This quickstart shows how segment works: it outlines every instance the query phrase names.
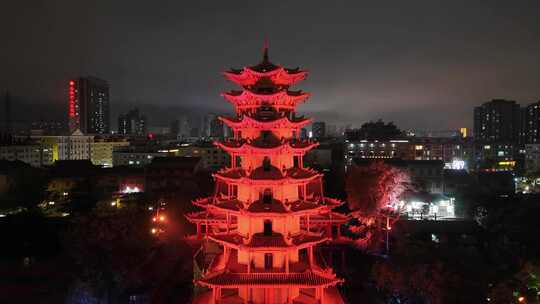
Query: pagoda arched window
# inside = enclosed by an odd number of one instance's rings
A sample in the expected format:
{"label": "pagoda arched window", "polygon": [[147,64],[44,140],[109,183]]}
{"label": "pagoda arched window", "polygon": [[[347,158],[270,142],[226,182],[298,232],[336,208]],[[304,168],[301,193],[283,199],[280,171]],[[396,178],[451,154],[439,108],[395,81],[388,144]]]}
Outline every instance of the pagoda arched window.
{"label": "pagoda arched window", "polygon": [[263,191],[263,193],[262,200],[264,204],[271,204],[273,199],[272,190],[268,188]]}
{"label": "pagoda arched window", "polygon": [[261,137],[263,142],[267,142],[269,140],[271,133],[271,131],[265,130],[263,131],[261,131]]}
{"label": "pagoda arched window", "polygon": [[272,220],[268,219],[266,220],[264,220],[263,228],[263,232],[265,236],[271,236],[272,234],[273,227],[272,226]]}
{"label": "pagoda arched window", "polygon": [[269,157],[265,157],[263,161],[263,170],[266,172],[270,171],[271,167],[271,162]]}

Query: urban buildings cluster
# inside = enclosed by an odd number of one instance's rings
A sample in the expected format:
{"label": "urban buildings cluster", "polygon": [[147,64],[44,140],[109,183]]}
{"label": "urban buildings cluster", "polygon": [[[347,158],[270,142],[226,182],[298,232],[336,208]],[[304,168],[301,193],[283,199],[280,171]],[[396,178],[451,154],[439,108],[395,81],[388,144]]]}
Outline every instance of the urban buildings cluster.
{"label": "urban buildings cluster", "polygon": [[[136,108],[119,115],[117,130],[111,127],[109,83],[94,77],[80,77],[68,81],[68,123],[41,121],[32,123],[28,131],[23,134],[12,131],[11,106],[12,96],[5,94],[5,116],[0,151],[0,159],[21,161],[37,167],[48,166],[59,160],[90,160],[93,164],[106,167],[119,166],[146,166],[156,157],[175,156],[201,157],[203,166],[209,170],[215,170],[230,163],[229,156],[211,142],[233,137],[232,129],[217,114],[195,115],[181,114],[166,127],[153,132],[146,115]],[[386,126],[380,122],[365,123],[362,128],[354,129],[349,126],[339,127],[320,121],[314,122],[310,128],[303,127],[298,130],[299,139],[312,139],[321,141],[321,145],[306,155],[306,160],[326,171],[332,165],[337,143],[342,142],[344,166],[350,166],[357,160],[400,160],[406,162],[421,161],[436,164],[437,170],[450,169],[464,169],[474,172],[515,172],[518,176],[540,170],[540,101],[523,107],[511,100],[493,99],[474,108],[473,117],[474,127],[472,132],[465,128],[445,133],[400,131],[395,125]],[[230,96],[234,99],[240,96]]]}

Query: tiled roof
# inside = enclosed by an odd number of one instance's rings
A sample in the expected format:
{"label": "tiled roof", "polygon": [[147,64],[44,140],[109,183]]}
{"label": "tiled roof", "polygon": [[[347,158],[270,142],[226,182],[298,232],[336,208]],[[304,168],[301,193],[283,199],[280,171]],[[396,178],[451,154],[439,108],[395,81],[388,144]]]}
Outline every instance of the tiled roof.
{"label": "tiled roof", "polygon": [[186,214],[186,217],[191,221],[207,221],[205,220],[212,221],[226,221],[226,216],[222,214],[214,214],[210,213],[207,211],[201,211],[197,212],[193,212]]}
{"label": "tiled roof", "polygon": [[262,166],[255,169],[248,176],[247,171],[241,168],[225,169],[215,173],[219,176],[226,178],[235,179],[239,179],[244,177],[248,177],[254,180],[279,180],[283,178],[289,177],[297,180],[309,178],[319,175],[319,173],[311,169],[297,168],[291,168],[286,170],[285,174],[282,174],[281,170],[274,166],[270,166],[269,170],[265,170]]}
{"label": "tiled roof", "polygon": [[308,243],[321,242],[326,240],[329,238],[318,235],[312,234],[304,233],[293,237],[292,240],[294,245],[300,245]]}
{"label": "tiled roof", "polygon": [[271,203],[265,203],[259,200],[252,203],[250,205],[247,210],[250,212],[258,212],[263,213],[268,212],[281,213],[285,213],[289,211],[285,208],[285,207],[281,201],[273,199]]}
{"label": "tiled roof", "polygon": [[233,178],[235,179],[240,178],[246,176],[246,173],[244,169],[240,168],[235,168],[233,169],[225,169],[218,172],[218,174],[224,177],[229,178]]}
{"label": "tiled roof", "polygon": [[244,240],[244,237],[236,233],[230,233],[226,234],[216,234],[210,235],[210,238],[216,240],[214,241],[229,243],[237,246],[243,244]]}
{"label": "tiled roof", "polygon": [[284,177],[279,169],[273,166],[269,166],[271,167],[267,170],[266,171],[263,167],[259,167],[252,171],[249,177],[253,179],[257,179],[262,180],[262,179],[267,180],[278,180],[283,178]]}
{"label": "tiled roof", "polygon": [[286,175],[292,178],[299,179],[308,178],[313,176],[319,174],[319,173],[313,170],[305,168],[297,168],[293,167],[293,168],[288,169]]}
{"label": "tiled roof", "polygon": [[241,202],[235,199],[234,200],[222,201],[215,204],[215,206],[224,209],[226,209],[234,211],[238,211],[243,208],[243,206]]}
{"label": "tiled roof", "polygon": [[322,206],[315,202],[312,202],[300,200],[290,204],[290,210],[294,212],[312,209],[314,209],[319,207]]}
{"label": "tiled roof", "polygon": [[280,285],[313,286],[323,286],[334,285],[342,281],[340,279],[321,276],[312,272],[298,273],[291,273],[287,274],[281,273],[237,273],[223,272],[223,273],[208,276],[198,281],[200,283],[204,285],[227,286],[234,286],[251,285],[249,286],[266,285],[278,286]]}
{"label": "tiled roof", "polygon": [[262,233],[257,233],[252,236],[250,243],[248,243],[248,246],[253,247],[286,247],[290,246],[285,242],[283,235],[278,233],[274,233],[270,236],[265,235]]}

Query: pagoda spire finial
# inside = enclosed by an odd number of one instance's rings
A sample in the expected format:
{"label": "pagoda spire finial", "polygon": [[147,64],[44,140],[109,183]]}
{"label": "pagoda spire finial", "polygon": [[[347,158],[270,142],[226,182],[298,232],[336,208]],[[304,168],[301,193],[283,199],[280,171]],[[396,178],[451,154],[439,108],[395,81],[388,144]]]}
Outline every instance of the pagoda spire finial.
{"label": "pagoda spire finial", "polygon": [[265,38],[264,42],[263,51],[263,61],[264,63],[268,63],[269,62],[269,58],[268,53],[269,45],[268,38]]}

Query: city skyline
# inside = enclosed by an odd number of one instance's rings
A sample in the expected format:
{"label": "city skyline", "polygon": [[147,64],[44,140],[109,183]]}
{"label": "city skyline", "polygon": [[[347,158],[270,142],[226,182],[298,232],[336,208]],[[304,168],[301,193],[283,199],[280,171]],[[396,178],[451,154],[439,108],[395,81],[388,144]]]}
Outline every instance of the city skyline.
{"label": "city skyline", "polygon": [[[307,69],[316,72],[306,88],[315,96],[310,104],[300,110],[331,124],[338,122],[358,126],[364,122],[380,118],[386,121],[393,121],[403,129],[455,129],[463,126],[472,127],[472,108],[479,104],[497,98],[515,100],[523,105],[538,101],[540,97],[538,67],[536,55],[540,49],[539,29],[533,7],[539,4],[532,2],[506,7],[497,1],[483,6],[420,4],[403,4],[391,8],[335,6],[326,8],[295,3],[288,6],[252,5],[248,4],[236,7],[228,3],[212,8],[215,14],[202,14],[209,9],[203,6],[187,7],[182,3],[171,3],[149,8],[136,1],[129,6],[116,3],[94,3],[90,4],[56,1],[51,4],[21,9],[11,2],[6,12],[24,10],[25,14],[9,14],[1,19],[14,26],[1,27],[10,44],[1,50],[4,69],[0,76],[0,89],[9,89],[13,96],[39,106],[47,105],[55,109],[67,109],[66,84],[71,77],[91,75],[107,80],[111,87],[111,119],[135,106],[145,112],[170,113],[198,107],[200,112],[226,110],[218,93],[232,87],[211,72],[216,70],[226,71],[229,62],[253,62],[259,59],[264,38],[270,39],[270,55],[278,63],[286,66],[294,62],[303,62]],[[74,23],[77,14],[68,14],[71,7],[78,7],[87,13],[79,22]],[[307,14],[283,15],[280,11],[303,11]],[[48,119],[28,110],[28,116]],[[299,38],[294,34],[295,30],[307,32]],[[263,19],[260,15],[275,17]]]}

